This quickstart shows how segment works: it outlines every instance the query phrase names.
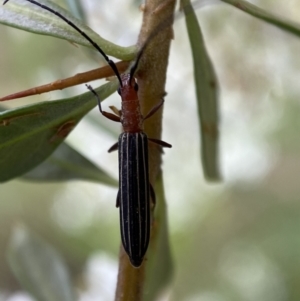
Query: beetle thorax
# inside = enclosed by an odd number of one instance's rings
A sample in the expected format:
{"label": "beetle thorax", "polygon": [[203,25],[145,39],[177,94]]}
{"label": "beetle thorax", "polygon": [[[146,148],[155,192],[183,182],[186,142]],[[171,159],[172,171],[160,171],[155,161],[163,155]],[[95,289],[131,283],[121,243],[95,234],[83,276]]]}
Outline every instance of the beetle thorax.
{"label": "beetle thorax", "polygon": [[134,78],[130,79],[130,74],[125,74],[121,76],[122,80],[122,87],[119,88],[119,92],[121,96],[122,100],[122,111],[121,122],[125,133],[126,132],[139,132],[143,131],[143,117],[140,110],[140,105],[138,97],[136,80]]}

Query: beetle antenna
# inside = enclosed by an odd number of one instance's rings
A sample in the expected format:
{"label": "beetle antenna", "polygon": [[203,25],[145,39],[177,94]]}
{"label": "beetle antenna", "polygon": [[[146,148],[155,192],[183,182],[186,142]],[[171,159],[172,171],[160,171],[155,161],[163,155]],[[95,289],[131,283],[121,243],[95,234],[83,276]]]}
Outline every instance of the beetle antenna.
{"label": "beetle antenna", "polygon": [[[52,13],[64,21],[79,33],[87,40],[91,43],[91,44],[104,58],[110,66],[114,72],[118,79],[121,86],[122,86],[122,81],[118,70],[115,64],[104,52],[97,43],[92,40],[89,36],[76,25],[61,14],[60,13],[45,5],[40,3],[33,0],[25,0],[46,10]],[[5,0],[3,4],[4,5],[10,0]]]}
{"label": "beetle antenna", "polygon": [[172,13],[171,15],[159,23],[155,29],[153,30],[144,43],[140,49],[138,53],[135,61],[133,65],[130,70],[130,82],[132,78],[133,78],[136,71],[141,58],[144,52],[148,46],[150,42],[157,34],[160,30],[165,29],[169,27],[173,24],[174,16]]}

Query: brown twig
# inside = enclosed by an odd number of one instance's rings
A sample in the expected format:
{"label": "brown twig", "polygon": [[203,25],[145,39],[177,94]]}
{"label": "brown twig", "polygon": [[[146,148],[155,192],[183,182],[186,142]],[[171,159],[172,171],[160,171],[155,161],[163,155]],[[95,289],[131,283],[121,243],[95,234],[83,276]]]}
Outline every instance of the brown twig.
{"label": "brown twig", "polygon": [[[89,71],[81,73],[79,73],[74,76],[64,79],[57,80],[51,83],[36,87],[26,90],[11,94],[0,99],[0,101],[6,101],[14,99],[21,98],[34,95],[41,94],[52,91],[61,90],[70,87],[89,82],[95,80],[109,77],[115,75],[115,74],[109,65]],[[115,64],[121,74],[129,67],[129,62],[121,61]]]}

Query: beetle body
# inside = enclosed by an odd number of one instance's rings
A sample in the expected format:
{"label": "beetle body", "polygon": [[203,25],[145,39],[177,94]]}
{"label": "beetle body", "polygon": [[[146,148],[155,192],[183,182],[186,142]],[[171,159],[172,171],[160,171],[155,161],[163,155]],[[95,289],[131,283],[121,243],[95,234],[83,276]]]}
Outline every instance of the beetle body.
{"label": "beetle body", "polygon": [[150,188],[148,158],[148,140],[147,136],[143,131],[143,123],[144,119],[140,110],[140,105],[137,93],[138,86],[135,79],[131,78],[129,74],[121,74],[122,84],[118,89],[122,99],[122,107],[120,119],[124,131],[119,137],[118,143],[119,165],[119,190],[117,199],[117,203],[120,208],[120,223],[121,235],[123,246],[133,266],[138,267],[141,265],[149,243],[150,235]]}
{"label": "beetle body", "polygon": [[118,203],[120,207],[120,221],[121,235],[123,246],[133,266],[137,267],[141,265],[149,243],[150,235],[150,185],[149,178],[148,155],[148,139],[145,133],[141,132],[137,133],[130,133],[124,132],[119,137],[118,143],[119,159],[119,184]]}

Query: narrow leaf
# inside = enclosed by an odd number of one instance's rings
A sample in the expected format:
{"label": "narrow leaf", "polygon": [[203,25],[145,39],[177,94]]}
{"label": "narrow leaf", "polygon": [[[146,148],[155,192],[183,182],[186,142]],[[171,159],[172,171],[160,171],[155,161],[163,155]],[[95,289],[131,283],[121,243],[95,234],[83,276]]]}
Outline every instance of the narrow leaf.
{"label": "narrow leaf", "polygon": [[[0,114],[0,183],[22,175],[39,164],[52,154],[58,146],[72,130],[84,115],[86,115],[92,108],[96,106],[96,101],[94,96],[90,91],[81,95],[71,98],[47,102],[43,102],[6,111]],[[116,90],[117,86],[117,81],[105,84],[96,90],[102,100],[106,98]]]}
{"label": "narrow leaf", "polygon": [[173,273],[173,262],[170,247],[168,227],[167,208],[164,190],[164,186],[161,173],[156,184],[156,192],[157,202],[155,210],[155,221],[152,226],[151,233],[151,240],[147,254],[147,264],[145,284],[143,301],[157,300],[161,294],[168,286],[171,281]]}
{"label": "narrow leaf", "polygon": [[299,37],[300,35],[300,24],[286,19],[280,16],[273,14],[246,1],[240,0],[220,0],[231,5],[251,15],[267,22],[280,28],[281,29],[293,34]]}
{"label": "narrow leaf", "polygon": [[72,287],[69,275],[64,262],[55,249],[46,242],[32,233],[26,228],[23,226],[17,225],[14,230],[10,242],[8,250],[8,257],[10,266],[15,276],[23,287],[38,301],[72,301],[76,300],[74,291]]}
{"label": "narrow leaf", "polygon": [[117,186],[117,181],[111,177],[104,171],[95,165],[90,161],[66,143],[62,143],[54,152],[52,155],[39,165],[23,176],[22,178],[26,180],[41,181],[52,181],[73,180],[78,179],[96,182],[106,184],[106,185]]}
{"label": "narrow leaf", "polygon": [[[65,22],[53,14],[25,0],[11,0],[5,5],[0,5],[0,23],[27,31],[44,35],[48,35],[69,41],[78,44],[89,47],[94,49],[92,45],[81,35]],[[83,23],[65,10],[52,2],[45,0],[39,0],[39,2],[46,5],[56,11],[60,13],[75,24],[89,36],[94,41],[100,46],[107,55],[111,55],[123,60],[129,60],[135,57],[136,46],[126,47],[121,47],[110,42],[104,39]]]}
{"label": "narrow leaf", "polygon": [[219,135],[218,128],[219,124],[218,111],[218,98],[217,79],[215,75],[214,69],[206,49],[201,30],[196,16],[192,6],[189,0],[182,0],[181,5],[185,14],[187,29],[192,51],[194,68],[194,75],[196,86],[196,90],[198,105],[198,112],[200,121],[201,139],[202,161],[205,177],[209,180],[215,181],[220,179],[218,151],[219,145]]}

